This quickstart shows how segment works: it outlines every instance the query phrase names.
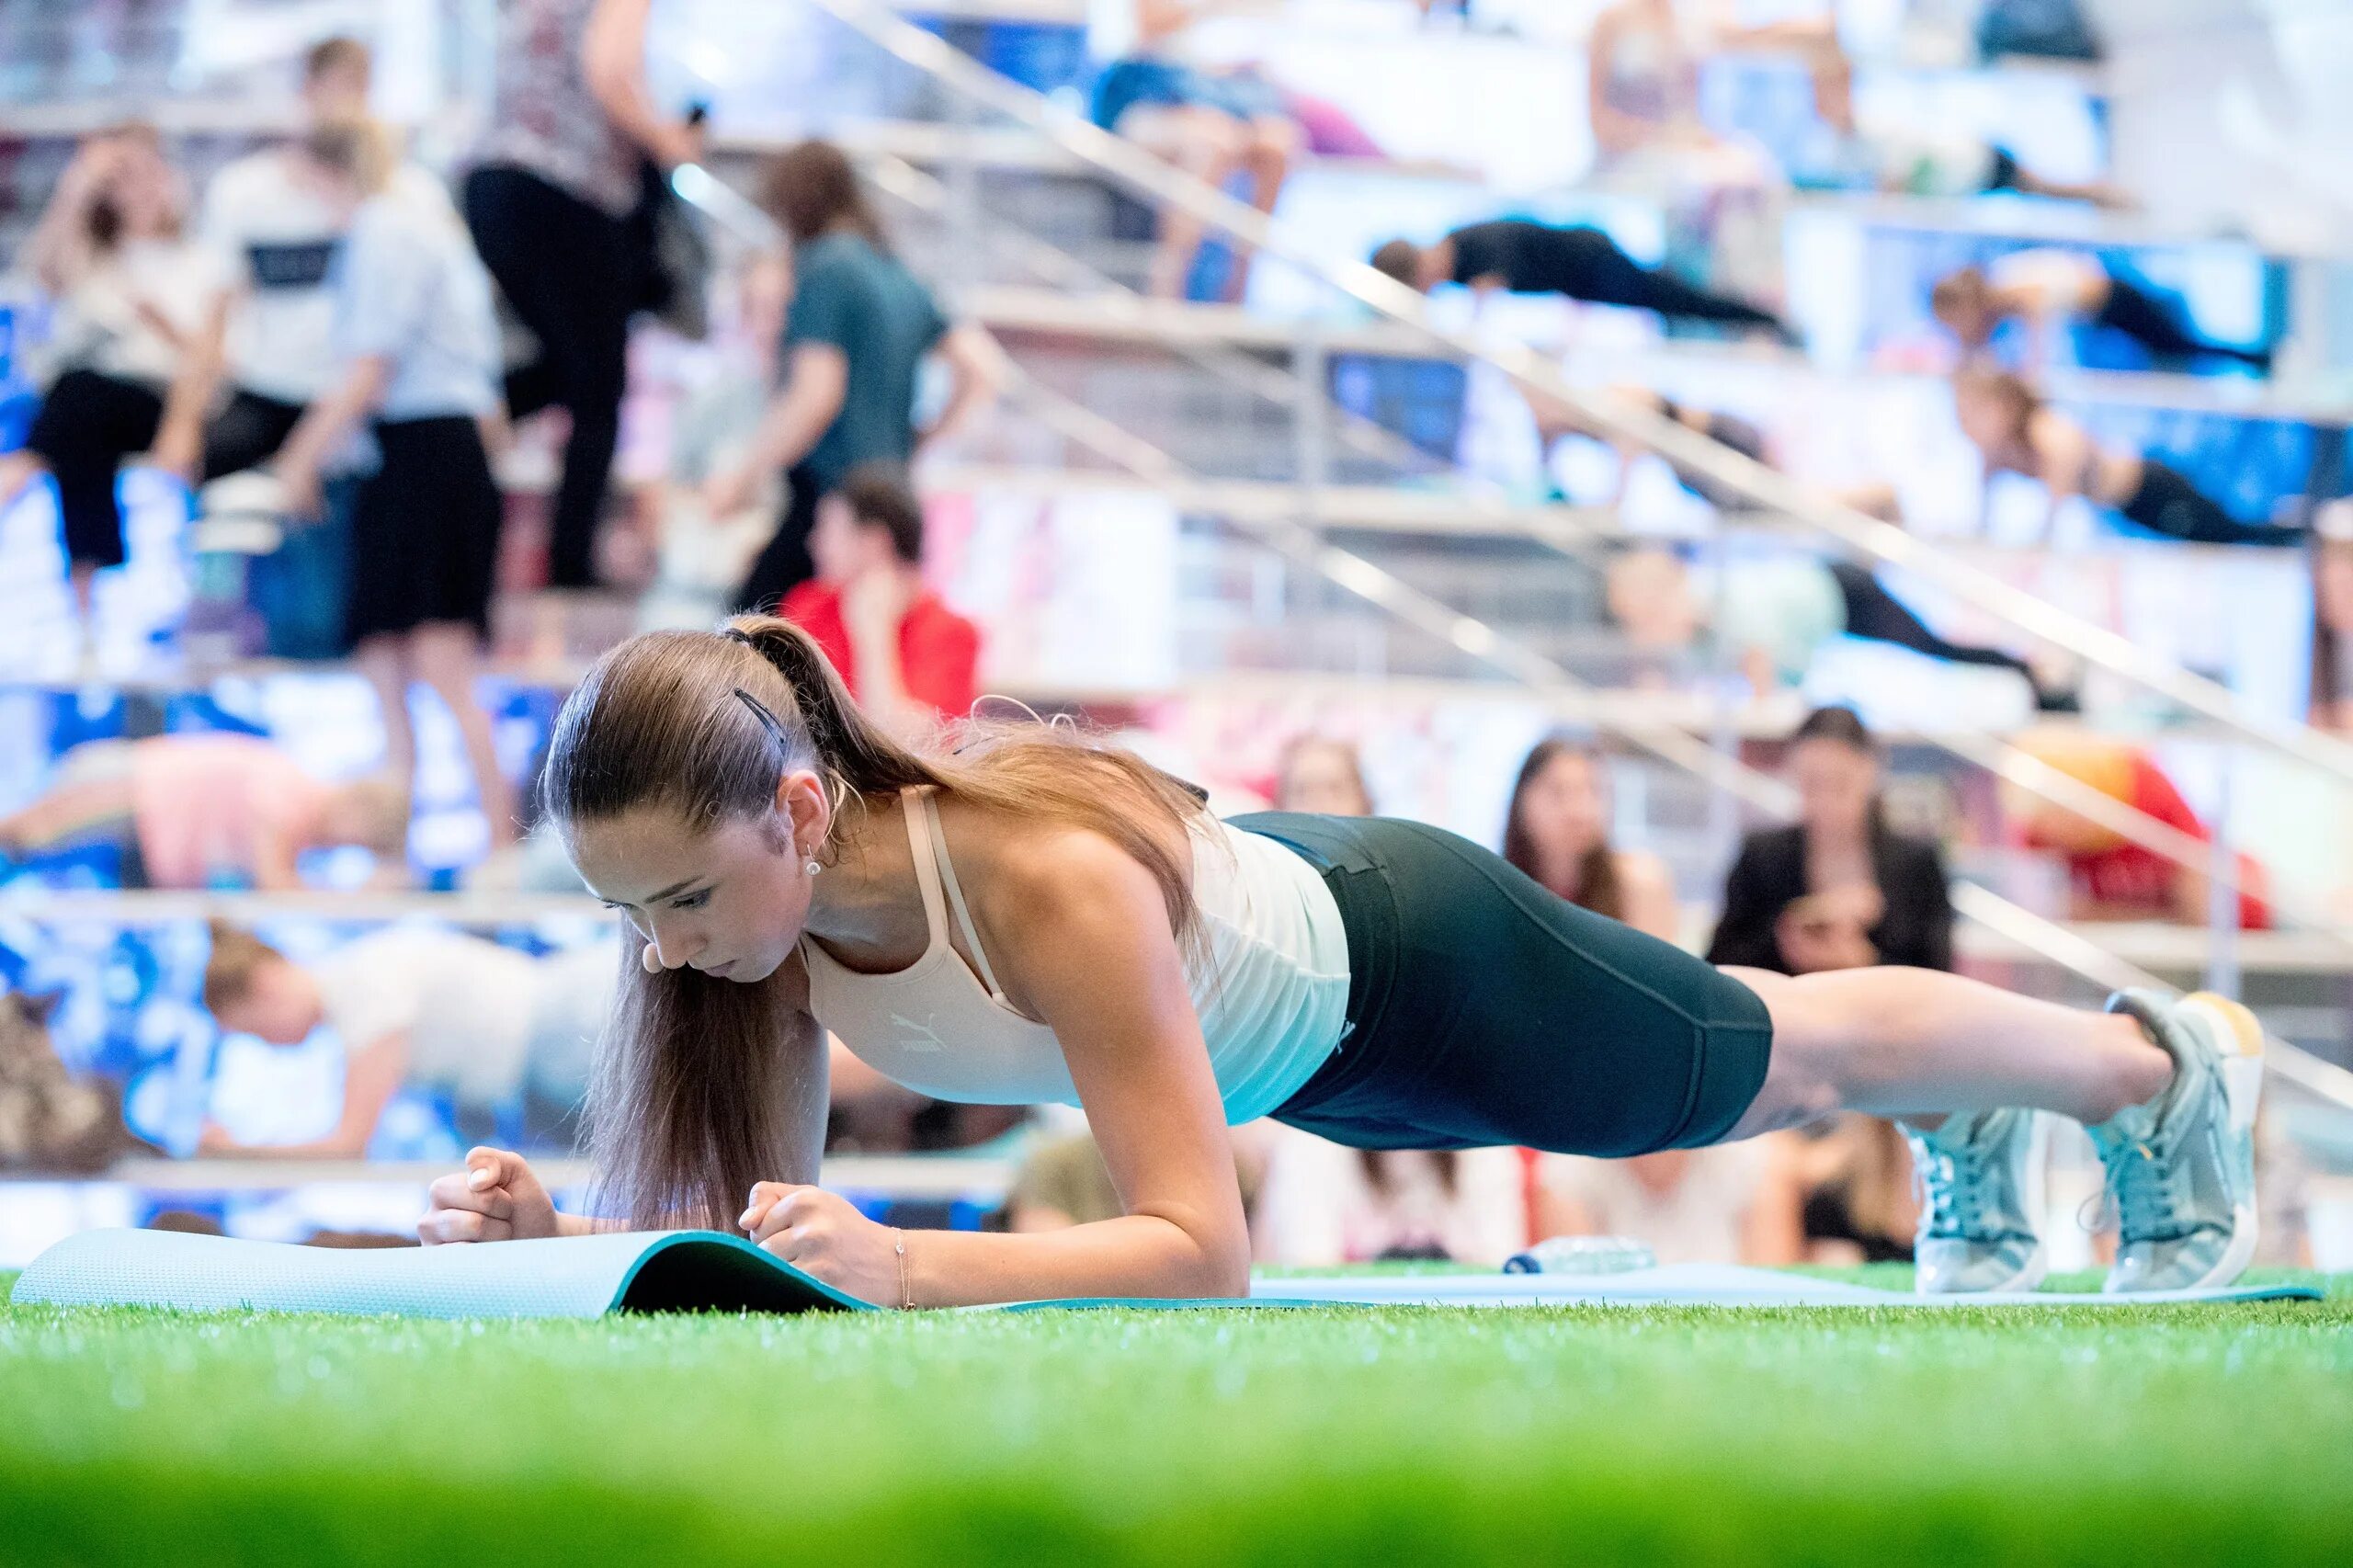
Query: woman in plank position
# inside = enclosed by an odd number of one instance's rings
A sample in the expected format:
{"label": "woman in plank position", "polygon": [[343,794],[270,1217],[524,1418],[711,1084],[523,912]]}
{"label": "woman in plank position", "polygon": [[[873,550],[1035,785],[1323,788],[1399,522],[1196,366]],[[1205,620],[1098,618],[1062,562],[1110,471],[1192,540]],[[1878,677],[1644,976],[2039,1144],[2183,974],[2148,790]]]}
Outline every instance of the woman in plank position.
{"label": "woman in plank position", "polygon": [[[588,1112],[604,1220],[561,1214],[521,1158],[484,1148],[436,1185],[419,1233],[428,1244],[577,1233],[609,1224],[732,1226],[819,1278],[880,1304],[934,1306],[1069,1296],[1224,1297],[1245,1292],[1249,1245],[1223,1127],[1265,1115],[1361,1148],[1508,1145],[1613,1156],[1744,1138],[1847,1109],[1903,1118],[1921,1135],[1923,1290],[2023,1289],[2042,1268],[2029,1187],[2029,1108],[2086,1123],[2106,1159],[2122,1230],[2110,1290],[2216,1285],[2243,1270],[2256,1237],[2250,1140],[2262,1039],[2251,1015],[2222,998],[2120,994],[2104,1014],[2082,1013],[1934,971],[1883,968],[1802,977],[1721,969],[1552,895],[1495,856],[1442,830],[1402,821],[1270,813],[1218,822],[1186,788],[1130,755],[1029,729],[979,736],[952,757],[918,757],[868,722],[810,638],[782,620],[746,616],[721,633],[651,632],[606,654],[562,710],[545,774],[547,803],[585,881],[627,917],[623,994],[596,1069]],[[947,1100],[1083,1104],[1127,1210],[1121,1217],[1042,1235],[894,1231],[817,1187],[829,1030],[884,1074]]]}

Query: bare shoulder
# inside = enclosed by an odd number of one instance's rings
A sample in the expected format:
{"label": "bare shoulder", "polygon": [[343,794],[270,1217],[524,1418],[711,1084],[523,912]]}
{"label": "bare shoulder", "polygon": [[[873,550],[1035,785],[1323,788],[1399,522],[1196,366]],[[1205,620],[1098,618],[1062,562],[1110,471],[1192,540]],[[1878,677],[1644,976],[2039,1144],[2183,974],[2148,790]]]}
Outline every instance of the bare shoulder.
{"label": "bare shoulder", "polygon": [[988,889],[988,909],[999,921],[1016,923],[1031,929],[1088,924],[1138,906],[1140,898],[1157,910],[1161,901],[1159,885],[1144,864],[1104,834],[1075,824],[1023,822],[1007,834]]}

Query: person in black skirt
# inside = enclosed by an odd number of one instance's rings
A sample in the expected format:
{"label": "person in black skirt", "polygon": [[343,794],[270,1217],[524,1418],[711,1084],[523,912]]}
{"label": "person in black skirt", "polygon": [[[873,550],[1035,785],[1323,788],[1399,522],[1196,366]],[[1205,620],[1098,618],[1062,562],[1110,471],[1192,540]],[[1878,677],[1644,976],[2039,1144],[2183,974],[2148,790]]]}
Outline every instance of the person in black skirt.
{"label": "person in black skirt", "polygon": [[346,631],[358,663],[378,690],[387,727],[387,766],[404,785],[413,777],[416,749],[406,702],[412,680],[432,687],[458,722],[494,848],[515,836],[510,792],[497,764],[488,719],[472,694],[488,623],[502,517],[502,501],[492,474],[484,433],[502,434],[505,412],[498,391],[499,341],[487,277],[457,218],[446,208],[385,190],[394,161],[381,128],[359,121],[319,127],[303,144],[354,210],[335,278],[336,349],[346,367],[341,382],[311,407],[286,443],[276,469],[295,512],[316,512],[323,464],[365,421],[381,458],[356,499]]}
{"label": "person in black skirt", "polygon": [[[8,506],[43,472],[55,483],[65,551],[86,637],[95,574],[125,564],[127,552],[116,481],[121,463],[156,445],[172,384],[195,359],[216,350],[226,278],[182,232],[185,192],[152,127],[126,126],[90,136],[77,150],[21,254],[21,263],[56,303],[59,374],[49,385],[22,449],[0,457],[0,508]],[[194,452],[182,451],[180,467],[193,463]]]}

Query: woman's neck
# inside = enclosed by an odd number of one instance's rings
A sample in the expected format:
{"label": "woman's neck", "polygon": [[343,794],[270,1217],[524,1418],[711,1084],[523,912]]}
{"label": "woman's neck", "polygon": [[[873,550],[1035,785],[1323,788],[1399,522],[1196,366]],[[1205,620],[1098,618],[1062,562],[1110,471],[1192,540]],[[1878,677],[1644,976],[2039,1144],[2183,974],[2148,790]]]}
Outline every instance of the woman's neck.
{"label": "woman's neck", "polygon": [[852,803],[838,816],[832,859],[816,877],[804,932],[844,956],[884,961],[902,953],[912,941],[918,950],[928,944],[928,926],[905,824],[906,801],[890,798]]}
{"label": "woman's neck", "polygon": [[1871,860],[1871,834],[1869,823],[1825,827],[1809,824],[1803,827],[1804,852],[1810,881],[1819,892],[1823,887],[1854,880],[1857,870],[1867,872]]}
{"label": "woman's neck", "polygon": [[1540,853],[1540,863],[1544,872],[1540,879],[1548,889],[1563,898],[1574,901],[1584,892],[1584,874],[1588,859],[1599,846],[1587,844],[1572,848],[1560,848]]}

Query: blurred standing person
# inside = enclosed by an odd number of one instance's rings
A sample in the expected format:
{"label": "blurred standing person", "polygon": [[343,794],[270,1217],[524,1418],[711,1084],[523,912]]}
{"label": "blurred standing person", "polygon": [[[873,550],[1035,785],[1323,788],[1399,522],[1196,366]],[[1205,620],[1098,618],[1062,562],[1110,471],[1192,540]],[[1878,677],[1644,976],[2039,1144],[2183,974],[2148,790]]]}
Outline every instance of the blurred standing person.
{"label": "blurred standing person", "polygon": [[1799,823],[1750,835],[1727,881],[1722,915],[1708,950],[1708,962],[1752,967],[1793,975],[1885,964],[1949,971],[1952,966],[1952,912],[1941,854],[1934,843],[1896,834],[1886,825],[1881,793],[1883,767],[1874,737],[1849,708],[1824,708],[1810,714],[1793,733],[1788,770],[1800,796]]}
{"label": "blurred standing person", "polygon": [[630,224],[642,195],[640,166],[647,158],[665,170],[701,156],[701,132],[693,123],[665,117],[654,105],[646,81],[645,51],[652,0],[507,0],[499,7],[501,29],[489,131],[475,151],[462,195],[466,222],[481,256],[508,302],[537,340],[536,357],[506,377],[506,402],[517,418],[560,404],[571,418],[551,523],[549,585],[563,591],[596,586],[596,538],[610,479],[625,383],[628,326],[651,264]]}
{"label": "blurred standing person", "polygon": [[1371,816],[1376,811],[1365,779],[1360,751],[1355,743],[1308,732],[1291,738],[1280,754],[1273,793],[1274,810],[1342,816]]}
{"label": "blurred standing person", "polygon": [[517,832],[511,791],[499,767],[489,720],[473,692],[489,619],[503,512],[485,439],[504,433],[497,383],[498,337],[487,278],[455,215],[385,194],[394,160],[382,128],[360,121],[318,128],[304,144],[352,216],[335,277],[335,341],[344,379],[311,406],[286,442],[277,468],[295,513],[316,514],[322,465],[360,422],[369,420],[381,460],[356,500],[346,633],[382,706],[388,767],[404,787],[413,779],[417,752],[406,699],[412,681],[421,681],[438,694],[458,724],[494,850],[512,841]]}
{"label": "blurred standing person", "polygon": [[43,470],[54,479],[74,590],[87,647],[95,631],[91,611],[95,574],[127,561],[116,476],[123,461],[157,441],[173,381],[195,360],[212,353],[224,280],[201,248],[183,236],[186,190],[153,128],[135,124],[88,137],[77,150],[21,253],[21,263],[59,306],[59,375],[51,382],[21,450],[0,458],[0,506],[7,506]]}
{"label": "blurred standing person", "polygon": [[1599,754],[1563,736],[1540,741],[1525,760],[1512,791],[1504,836],[1503,858],[1549,891],[1570,902],[1670,942],[1676,940],[1678,920],[1671,876],[1663,861],[1649,853],[1617,850],[1609,843],[1608,795]]}
{"label": "blurred standing person", "polygon": [[[332,389],[339,368],[333,346],[332,267],[343,243],[349,212],[298,140],[265,146],[221,168],[205,188],[199,227],[203,241],[226,263],[235,292],[228,317],[223,362],[228,396],[202,431],[201,480],[207,484],[258,468],[276,456],[309,405]],[[349,515],[356,474],[328,484],[321,519],[286,531],[278,549],[248,566],[249,600],[268,629],[267,651],[281,657],[323,658],[342,654],[341,620],[348,566]],[[366,43],[339,35],[316,43],[305,55],[301,96],[305,129],[366,117],[373,62]],[[207,491],[201,501],[207,511],[277,511],[277,486],[257,477]],[[392,176],[391,189],[402,198],[447,210],[449,196],[434,176],[405,162]]]}
{"label": "blurred standing person", "polygon": [[[977,327],[949,324],[932,295],[892,252],[846,153],[830,142],[810,140],[772,159],[763,181],[766,205],[792,240],[795,289],[785,328],[781,383],[747,449],[706,485],[705,501],[713,516],[729,516],[751,506],[764,480],[781,471],[790,492],[777,530],[757,558],[737,597],[739,607],[765,610],[815,574],[809,543],[821,498],[840,487],[852,470],[872,462],[905,467],[922,446],[952,429],[975,412],[990,394],[994,346]],[[954,386],[937,421],[926,430],[915,427],[918,371],[936,348],[949,364]]]}
{"label": "blurred standing person", "polygon": [[[224,350],[229,399],[206,433],[203,473],[206,481],[259,466],[278,452],[309,404],[330,390],[339,369],[333,346],[332,266],[342,244],[350,213],[298,140],[265,147],[226,165],[208,182],[200,210],[199,235],[228,263],[236,290]],[[370,50],[357,39],[337,36],[319,42],[305,54],[301,97],[305,131],[366,118],[372,71]],[[448,198],[424,170],[404,164],[390,176],[398,193],[445,205]]]}

